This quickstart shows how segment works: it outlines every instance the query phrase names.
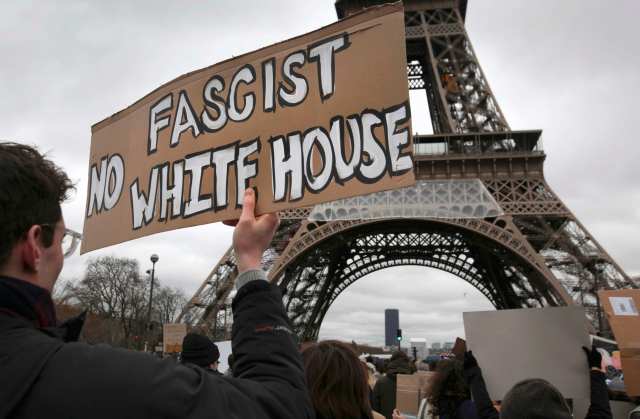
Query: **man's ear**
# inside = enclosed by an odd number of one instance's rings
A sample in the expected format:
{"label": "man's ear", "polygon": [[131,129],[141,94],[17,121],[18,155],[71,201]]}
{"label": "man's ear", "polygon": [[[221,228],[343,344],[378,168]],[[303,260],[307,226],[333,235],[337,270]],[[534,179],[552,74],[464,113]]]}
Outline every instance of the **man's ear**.
{"label": "man's ear", "polygon": [[40,262],[42,255],[42,235],[43,233],[41,225],[32,225],[18,246],[22,246],[21,252],[23,265],[26,270],[32,272],[38,272]]}

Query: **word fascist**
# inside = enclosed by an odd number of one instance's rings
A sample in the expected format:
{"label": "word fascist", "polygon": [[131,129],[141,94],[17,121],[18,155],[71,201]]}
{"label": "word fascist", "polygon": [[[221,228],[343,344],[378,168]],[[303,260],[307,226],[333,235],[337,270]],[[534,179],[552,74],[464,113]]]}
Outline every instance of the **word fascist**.
{"label": "word fascist", "polygon": [[[252,64],[246,64],[237,70],[231,79],[226,97],[220,96],[226,87],[225,79],[219,75],[214,75],[204,85],[202,92],[204,107],[200,114],[195,111],[185,90],[181,90],[178,95],[176,110],[170,137],[170,147],[178,147],[181,134],[190,130],[194,138],[204,133],[214,133],[223,129],[229,121],[241,123],[250,119],[256,107],[256,93],[250,91],[239,97],[239,88],[243,83],[249,87],[256,82],[256,70]],[[335,86],[335,54],[350,47],[349,36],[345,33],[308,46],[306,50],[295,51],[284,58],[281,71],[282,80],[276,87],[276,59],[271,58],[262,62],[262,109],[265,113],[276,112],[276,97],[280,107],[293,107],[302,104],[309,95],[309,81],[297,71],[308,62],[317,64],[317,71],[320,97],[323,102],[334,94]],[[171,125],[171,115],[163,114],[173,108],[174,94],[170,93],[151,106],[149,113],[148,154],[156,153],[159,132]]]}

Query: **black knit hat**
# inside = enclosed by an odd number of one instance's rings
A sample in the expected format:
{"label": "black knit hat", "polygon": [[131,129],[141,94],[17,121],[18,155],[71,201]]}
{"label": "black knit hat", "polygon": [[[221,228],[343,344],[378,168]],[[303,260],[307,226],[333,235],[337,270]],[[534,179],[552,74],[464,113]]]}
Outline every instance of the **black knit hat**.
{"label": "black knit hat", "polygon": [[500,419],[572,419],[572,415],[568,406],[560,391],[548,382],[541,379],[529,379],[518,383],[506,394],[502,403],[500,415]]}
{"label": "black knit hat", "polygon": [[211,364],[218,361],[220,354],[218,347],[207,337],[194,333],[188,333],[183,340],[181,359],[183,363],[191,363],[203,367],[207,367]]}

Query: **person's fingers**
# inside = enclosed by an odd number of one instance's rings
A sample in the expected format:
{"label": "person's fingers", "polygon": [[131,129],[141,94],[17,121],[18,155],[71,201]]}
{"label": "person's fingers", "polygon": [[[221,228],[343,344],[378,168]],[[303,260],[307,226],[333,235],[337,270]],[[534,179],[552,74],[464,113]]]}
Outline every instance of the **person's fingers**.
{"label": "person's fingers", "polygon": [[278,226],[280,221],[277,213],[268,213],[262,215],[258,217],[257,222],[259,225],[270,231],[275,231]]}
{"label": "person's fingers", "polygon": [[254,215],[255,207],[255,194],[253,188],[247,188],[244,193],[243,204],[242,210],[241,219],[246,219],[251,220],[255,219],[255,213]]}

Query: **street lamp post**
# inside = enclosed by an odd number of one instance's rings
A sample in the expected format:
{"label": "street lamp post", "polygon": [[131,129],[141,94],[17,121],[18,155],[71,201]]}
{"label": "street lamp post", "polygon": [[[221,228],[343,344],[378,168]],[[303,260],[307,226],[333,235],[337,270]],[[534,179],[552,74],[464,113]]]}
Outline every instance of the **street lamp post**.
{"label": "street lamp post", "polygon": [[152,254],[150,258],[151,262],[152,262],[151,277],[150,292],[148,309],[147,322],[147,333],[150,337],[151,321],[152,301],[155,276],[155,264],[159,259],[158,254]]}

